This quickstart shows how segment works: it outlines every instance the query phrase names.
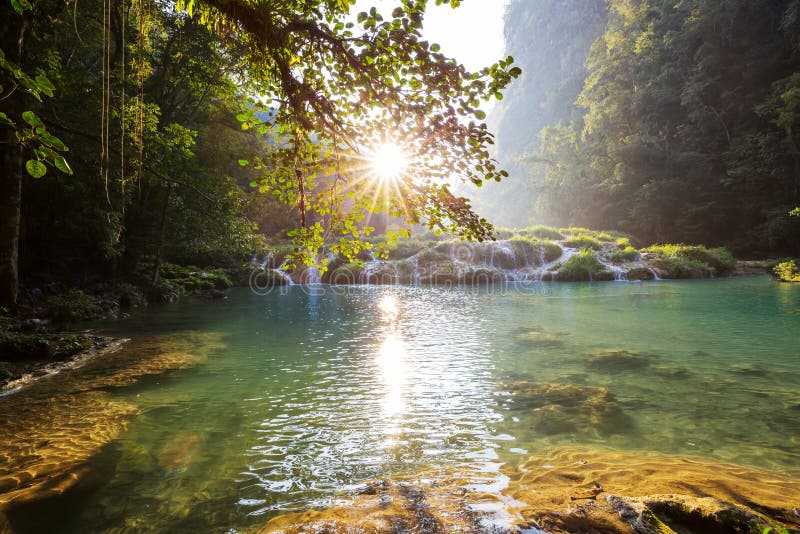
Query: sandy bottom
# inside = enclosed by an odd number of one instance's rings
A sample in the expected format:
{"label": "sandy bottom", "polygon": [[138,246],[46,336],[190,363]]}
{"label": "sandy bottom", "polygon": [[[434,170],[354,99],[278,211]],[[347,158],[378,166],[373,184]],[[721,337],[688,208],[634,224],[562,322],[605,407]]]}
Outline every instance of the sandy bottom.
{"label": "sandy bottom", "polygon": [[[222,347],[217,334],[187,332],[175,335],[152,338],[143,343],[132,343],[101,356],[96,356],[80,370],[63,369],[57,380],[46,378],[31,384],[17,393],[0,398],[0,522],[0,532],[13,531],[5,515],[15,507],[61,495],[72,489],[98,483],[97,474],[90,471],[85,463],[127,429],[129,423],[139,412],[139,407],[114,397],[110,392],[115,388],[132,384],[144,376],[153,375],[201,364],[212,351]],[[174,463],[181,461],[171,450],[162,453],[166,461]]]}

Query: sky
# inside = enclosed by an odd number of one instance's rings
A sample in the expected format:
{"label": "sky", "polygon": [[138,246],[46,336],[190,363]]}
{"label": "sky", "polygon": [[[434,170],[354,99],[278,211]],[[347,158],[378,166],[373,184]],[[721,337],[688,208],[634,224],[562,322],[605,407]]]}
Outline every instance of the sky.
{"label": "sky", "polygon": [[[443,53],[456,59],[472,71],[478,70],[491,64],[504,57],[503,26],[503,16],[508,0],[463,0],[461,6],[455,9],[447,5],[437,6],[430,0],[423,28],[423,36],[430,42],[439,44]],[[391,0],[358,0],[352,12],[368,11],[370,7],[375,6],[382,12],[397,7],[398,2]]]}

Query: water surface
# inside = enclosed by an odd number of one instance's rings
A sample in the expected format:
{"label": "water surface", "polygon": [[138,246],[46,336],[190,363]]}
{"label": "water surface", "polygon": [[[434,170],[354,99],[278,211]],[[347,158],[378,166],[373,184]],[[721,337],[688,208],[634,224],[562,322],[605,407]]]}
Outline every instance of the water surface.
{"label": "water surface", "polygon": [[153,309],[116,324],[110,334],[132,338],[128,350],[190,331],[214,335],[206,357],[194,366],[145,377],[132,384],[106,388],[112,398],[139,408],[126,430],[88,462],[98,479],[92,488],[32,508],[31,524],[78,532],[139,528],[162,530],[243,530],[280,513],[329,505],[341,492],[375,478],[458,468],[496,474],[498,491],[503,487],[500,465],[510,466],[559,444],[594,445],[711,457],[800,478],[800,289],[756,276],[732,279],[638,283],[540,284],[519,288],[472,288],[294,287],[264,295],[237,289],[223,302],[188,301]]}

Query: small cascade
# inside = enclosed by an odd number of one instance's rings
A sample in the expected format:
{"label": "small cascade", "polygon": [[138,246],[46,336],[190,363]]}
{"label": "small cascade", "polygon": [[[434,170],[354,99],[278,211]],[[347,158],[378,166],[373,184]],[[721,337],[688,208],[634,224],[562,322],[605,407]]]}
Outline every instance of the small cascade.
{"label": "small cascade", "polygon": [[658,275],[657,271],[643,261],[641,253],[638,253],[633,263],[635,266],[647,269],[653,276],[653,280],[659,281],[663,279]]}
{"label": "small cascade", "polygon": [[358,278],[358,284],[370,285],[370,280],[373,274],[379,270],[380,266],[380,261],[375,258],[374,251],[370,249],[367,252],[370,258],[370,260],[365,263],[361,272]]}
{"label": "small cascade", "polygon": [[627,270],[621,267],[612,264],[606,261],[599,255],[597,255],[598,261],[605,267],[614,274],[614,281],[628,281],[627,274]]}
{"label": "small cascade", "polygon": [[273,255],[273,251],[270,251],[265,257],[261,265],[261,269],[265,269],[269,268]]}
{"label": "small cascade", "polygon": [[411,258],[413,267],[412,280],[413,286],[420,286],[421,276],[419,270],[419,262],[417,257]]}
{"label": "small cascade", "polygon": [[546,262],[544,246],[540,246],[540,260],[541,264],[534,273],[534,280],[538,282],[544,281],[544,277],[549,271],[551,267],[566,261],[572,256],[578,252],[577,248],[562,247],[562,255],[550,262]]}
{"label": "small cascade", "polygon": [[321,285],[321,276],[318,268],[316,264],[314,264],[306,269],[304,273],[304,285]]}

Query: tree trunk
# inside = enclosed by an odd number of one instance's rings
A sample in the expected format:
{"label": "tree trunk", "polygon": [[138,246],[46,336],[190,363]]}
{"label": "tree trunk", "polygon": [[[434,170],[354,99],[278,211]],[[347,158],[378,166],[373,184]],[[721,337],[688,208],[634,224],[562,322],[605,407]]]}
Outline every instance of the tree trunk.
{"label": "tree trunk", "polygon": [[156,287],[160,282],[160,269],[162,261],[162,251],[165,239],[169,203],[172,189],[170,185],[167,185],[167,189],[162,210],[159,233],[159,239],[156,250],[152,280],[153,287]]}
{"label": "tree trunk", "polygon": [[23,148],[16,140],[13,130],[4,127],[6,131],[5,144],[0,145],[0,151],[2,155],[2,173],[0,177],[0,306],[15,308],[18,298],[18,262],[19,236],[21,217],[21,194],[23,159]]}

